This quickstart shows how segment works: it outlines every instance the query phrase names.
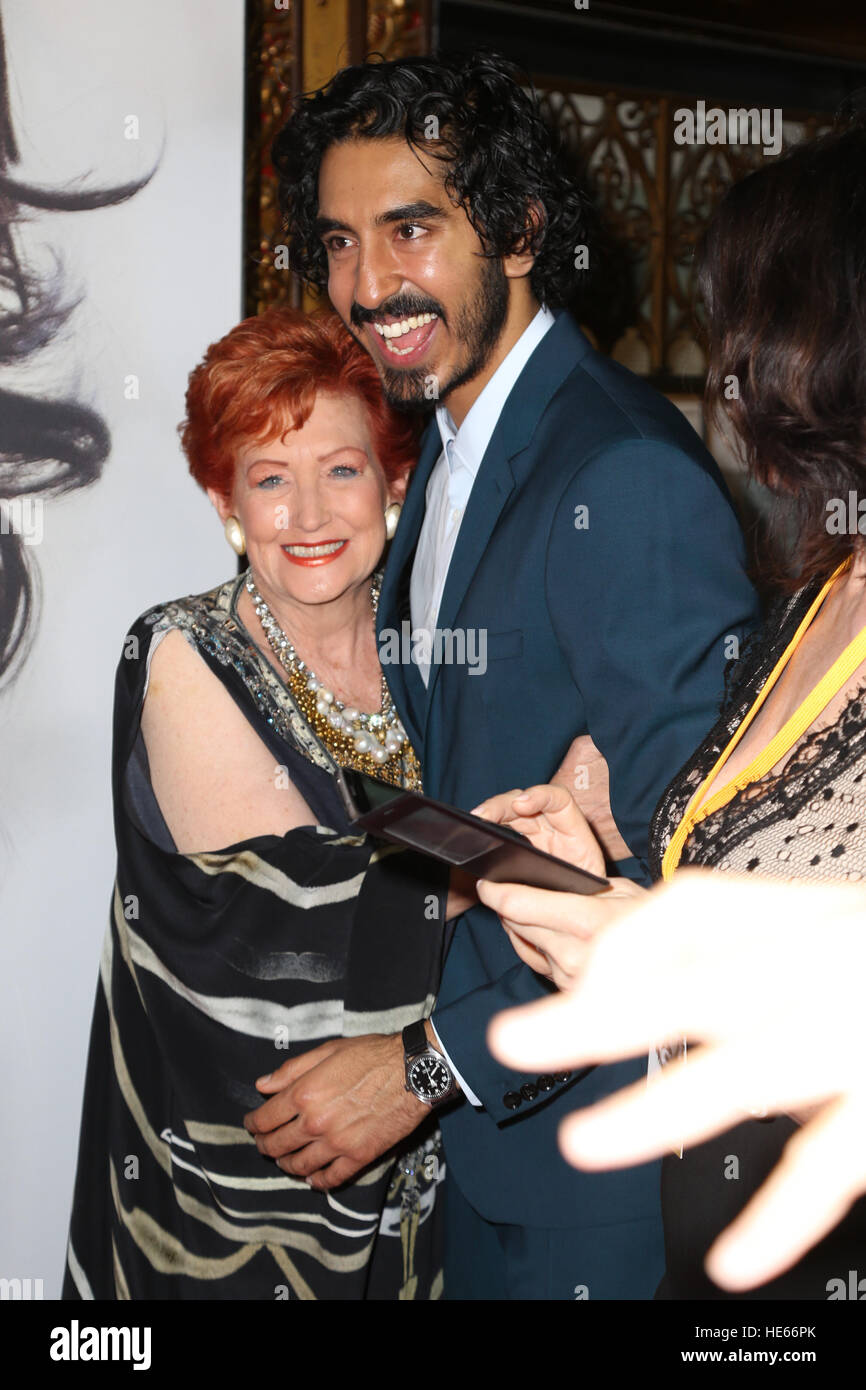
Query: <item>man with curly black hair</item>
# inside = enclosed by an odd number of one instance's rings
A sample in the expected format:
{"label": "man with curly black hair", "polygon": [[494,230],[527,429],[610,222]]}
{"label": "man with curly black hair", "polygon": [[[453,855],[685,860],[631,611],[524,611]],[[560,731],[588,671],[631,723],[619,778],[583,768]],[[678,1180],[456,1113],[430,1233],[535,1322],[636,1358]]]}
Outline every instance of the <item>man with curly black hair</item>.
{"label": "man with curly black hair", "polygon": [[[647,881],[647,826],[664,786],[716,715],[726,664],[757,615],[738,524],[715,463],[675,408],[629,372],[597,353],[568,311],[591,253],[591,203],[564,167],[519,71],[495,53],[365,63],[342,71],[321,91],[302,97],[273,147],[293,268],[306,283],[325,290],[346,325],[376,361],[387,400],[406,410],[435,406],[388,560],[378,611],[380,654],[407,733],[421,756],[425,792],[468,809],[500,790],[548,781],[570,756],[570,781],[618,873]],[[596,1100],[639,1074],[634,1063],[530,1078],[494,1062],[485,1042],[488,1021],[503,1007],[543,996],[549,985],[516,957],[496,918],[477,902],[459,919],[446,959],[440,996],[420,1038],[384,1033],[327,1045],[281,1068],[293,1149],[278,1160],[285,1170],[327,1189],[370,1162],[429,1109],[405,1085],[411,1058],[426,1048],[436,1077],[450,1079],[440,1117],[448,1165],[445,1297],[461,1299],[650,1298],[663,1270],[657,1165],[603,1174],[577,1173],[557,1153],[555,1133],[564,1111]],[[315,1110],[315,1172],[297,1143],[306,1109]],[[352,1094],[377,1076],[377,1103],[361,1116]]]}

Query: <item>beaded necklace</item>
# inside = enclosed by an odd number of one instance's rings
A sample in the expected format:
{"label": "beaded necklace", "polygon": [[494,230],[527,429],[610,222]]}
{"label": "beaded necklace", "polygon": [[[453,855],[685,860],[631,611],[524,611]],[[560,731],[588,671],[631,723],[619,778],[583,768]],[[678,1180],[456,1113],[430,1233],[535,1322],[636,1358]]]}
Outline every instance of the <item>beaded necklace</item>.
{"label": "beaded necklace", "polygon": [[[341,702],[301,658],[260,594],[250,571],[244,581],[268,643],[286,673],[288,685],[304,718],[340,766],[353,768],[380,780],[414,789],[421,788],[420,766],[394,706],[383,671],[381,677],[381,706],[378,712],[365,712]],[[374,623],[381,589],[381,574],[372,577],[370,594]]]}

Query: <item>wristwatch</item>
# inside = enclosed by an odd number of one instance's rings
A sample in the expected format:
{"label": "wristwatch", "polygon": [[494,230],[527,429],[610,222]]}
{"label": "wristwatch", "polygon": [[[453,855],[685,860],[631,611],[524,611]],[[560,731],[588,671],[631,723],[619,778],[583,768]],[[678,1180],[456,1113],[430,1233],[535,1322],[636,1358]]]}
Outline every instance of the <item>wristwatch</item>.
{"label": "wristwatch", "polygon": [[428,1040],[423,1019],[403,1027],[402,1036],[404,1049],[405,1089],[411,1092],[420,1100],[432,1107],[442,1103],[456,1091],[454,1076],[444,1057]]}

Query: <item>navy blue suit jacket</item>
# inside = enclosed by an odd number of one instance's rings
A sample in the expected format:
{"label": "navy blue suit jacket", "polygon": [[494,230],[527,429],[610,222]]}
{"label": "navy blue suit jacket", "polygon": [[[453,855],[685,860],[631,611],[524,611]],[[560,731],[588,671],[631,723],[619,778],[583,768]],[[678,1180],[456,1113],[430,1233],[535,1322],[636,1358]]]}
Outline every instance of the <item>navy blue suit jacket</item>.
{"label": "navy blue suit jacket", "polygon": [[[613,816],[634,857],[616,870],[646,880],[647,826],[661,793],[714,721],[722,695],[725,661],[757,618],[756,597],[745,574],[742,535],[719,470],[697,436],[676,408],[635,375],[596,352],[568,313],[562,312],[533,353],[506,401],[473,485],[445,585],[438,628],[487,631],[487,670],[445,662],[433,666],[427,690],[413,662],[385,667],[394,700],[421,761],[426,794],[468,809],[495,793],[550,780],[575,736],[588,732],[609,765]],[[480,905],[458,919],[449,950],[433,1022],[456,1066],[483,1103],[483,1111],[464,1103],[441,1115],[449,1172],[475,1209],[489,1221],[538,1226],[596,1226],[652,1216],[659,1208],[657,1164],[602,1174],[578,1173],[559,1156],[555,1131],[563,1115],[646,1073],[646,1059],[591,1069],[509,1109],[522,1084],[537,1080],[502,1066],[486,1048],[487,1022],[503,1008],[542,997],[551,987],[516,958],[496,915]],[[408,582],[425,506],[425,490],[442,443],[434,420],[427,432],[387,563],[378,612],[380,650],[408,618]]]}

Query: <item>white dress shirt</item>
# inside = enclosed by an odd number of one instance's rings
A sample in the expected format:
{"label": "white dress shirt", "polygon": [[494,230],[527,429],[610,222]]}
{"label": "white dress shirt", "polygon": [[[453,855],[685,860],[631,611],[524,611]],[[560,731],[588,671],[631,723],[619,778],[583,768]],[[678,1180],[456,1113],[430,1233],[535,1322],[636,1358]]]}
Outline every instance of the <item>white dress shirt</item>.
{"label": "white dress shirt", "polygon": [[[426,489],[426,506],[410,581],[410,608],[412,628],[434,634],[442,597],[459,530],[478,470],[504,405],[526,363],[556,319],[550,310],[542,306],[484,387],[457,430],[445,404],[436,407],[436,419],[444,448],[433,468]],[[478,1106],[482,1104],[458,1071],[437,1033],[438,1044],[469,1103]],[[429,683],[429,662],[417,661],[425,686]]]}
{"label": "white dress shirt", "polygon": [[[442,596],[461,523],[476,475],[504,405],[527,361],[556,319],[549,309],[542,306],[481,392],[457,430],[445,404],[437,406],[435,416],[444,447],[430,475],[425,493],[426,505],[410,581],[410,607],[412,627],[432,634],[435,630]],[[429,680],[429,662],[417,661],[425,686]]]}

